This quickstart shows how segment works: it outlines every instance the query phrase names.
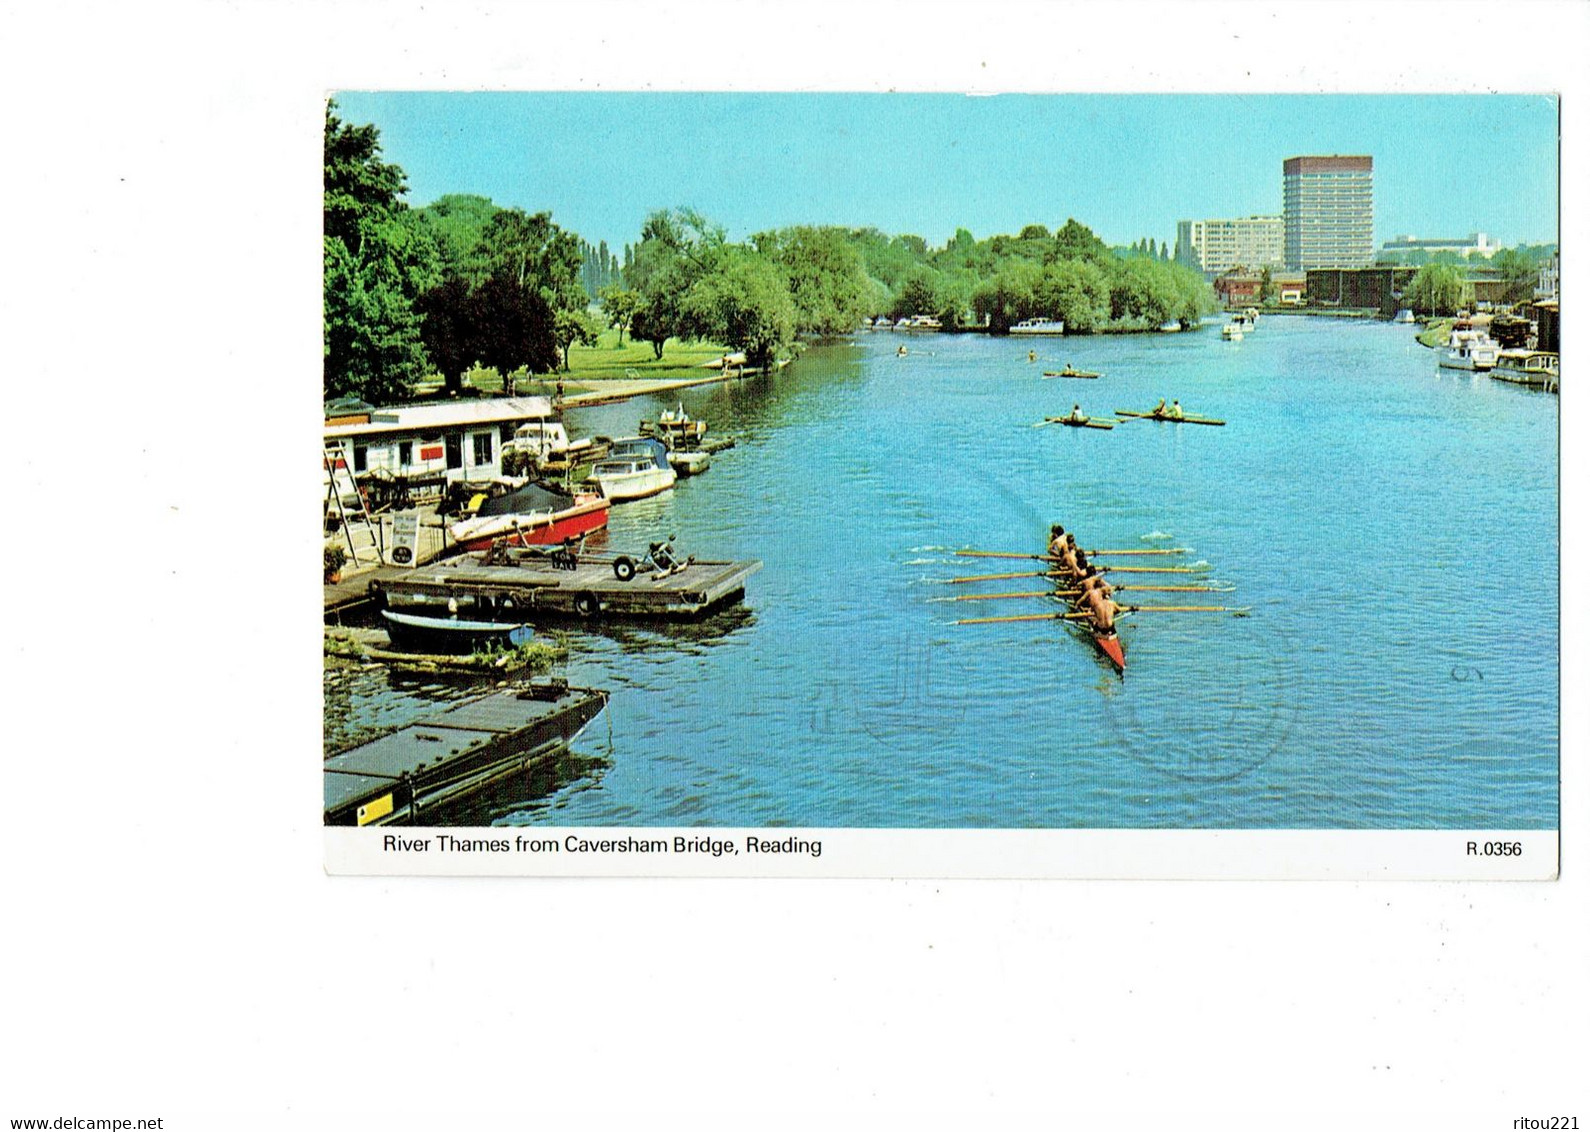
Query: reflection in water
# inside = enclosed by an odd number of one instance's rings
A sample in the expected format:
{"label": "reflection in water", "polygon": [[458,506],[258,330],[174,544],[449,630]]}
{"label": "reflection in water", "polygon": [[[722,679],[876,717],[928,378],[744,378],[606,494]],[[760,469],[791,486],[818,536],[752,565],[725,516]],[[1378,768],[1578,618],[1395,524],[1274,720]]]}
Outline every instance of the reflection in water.
{"label": "reflection in water", "polygon": [[[676,404],[739,444],[661,497],[613,508],[608,546],[627,549],[675,533],[680,553],[708,559],[761,559],[744,604],[697,623],[568,624],[568,681],[614,692],[608,710],[539,792],[494,799],[489,818],[507,823],[1200,828],[1503,828],[1556,821],[1557,502],[1555,401],[1489,380],[1450,380],[1401,328],[1276,316],[1230,351],[1211,333],[1099,337],[1040,344],[1038,365],[1027,363],[1029,344],[974,335],[938,337],[900,359],[887,332],[811,349],[785,372],[569,413],[573,432],[619,436]],[[1049,522],[1064,521],[1097,546],[1190,545],[1252,617],[1139,615],[1122,626],[1129,665],[1125,681],[1110,676],[1087,639],[1052,623],[955,627],[942,579],[966,571],[955,547],[1024,552],[1041,544]],[[326,677],[327,741],[407,721],[458,690],[433,678],[404,683],[353,671]],[[1090,416],[1150,407],[1162,396],[1230,423],[1221,430],[1133,420],[1109,430],[1033,429],[1080,398]],[[1532,566],[1509,580],[1525,622],[1475,595],[1474,578],[1491,576],[1479,555],[1499,514],[1509,515],[1509,558]],[[1374,568],[1378,599],[1394,616],[1365,616],[1339,563],[1342,547]],[[1035,372],[1067,363],[1105,375],[1082,390],[1058,390]],[[1452,670],[1484,670],[1484,680],[1453,681]]]}

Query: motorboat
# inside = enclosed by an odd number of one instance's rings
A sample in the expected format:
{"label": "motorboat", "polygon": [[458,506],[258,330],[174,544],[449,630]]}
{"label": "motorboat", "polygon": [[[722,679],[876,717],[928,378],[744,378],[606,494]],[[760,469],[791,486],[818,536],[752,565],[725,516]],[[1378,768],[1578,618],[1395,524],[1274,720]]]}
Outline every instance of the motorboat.
{"label": "motorboat", "polygon": [[595,491],[564,492],[542,484],[531,482],[504,494],[479,500],[472,515],[452,525],[448,533],[465,551],[485,550],[502,539],[511,546],[553,545],[590,533],[607,525],[611,501]]}
{"label": "motorboat", "polygon": [[1244,331],[1241,325],[1234,321],[1225,325],[1222,329],[1222,338],[1229,341],[1242,341],[1244,336]]}
{"label": "motorboat", "polygon": [[895,322],[893,329],[897,331],[918,332],[936,332],[942,330],[942,324],[939,319],[926,315],[915,315],[902,318]]}
{"label": "motorboat", "polygon": [[681,403],[676,410],[664,410],[656,422],[641,421],[640,430],[643,436],[655,436],[662,440],[672,449],[699,445],[708,429],[706,421],[689,418]]}
{"label": "motorboat", "polygon": [[1393,318],[1394,322],[1400,324],[1412,324],[1416,322],[1413,312],[1409,309],[1404,308],[1399,310]]}
{"label": "motorboat", "polygon": [[1043,318],[1027,318],[1011,326],[1008,332],[1012,335],[1063,335],[1065,331],[1064,320]]}
{"label": "motorboat", "polygon": [[607,455],[595,464],[585,482],[596,486],[608,502],[620,502],[648,497],[672,488],[677,480],[677,473],[669,463],[667,446],[660,440],[648,436],[614,440]]}
{"label": "motorboat", "polygon": [[1485,330],[1467,329],[1454,329],[1450,336],[1446,353],[1438,357],[1438,364],[1444,368],[1473,371],[1487,371],[1497,364],[1500,347]]}
{"label": "motorboat", "polygon": [[598,458],[605,453],[605,442],[599,439],[585,438],[571,440],[562,421],[551,414],[529,420],[518,427],[507,446],[508,450],[530,456],[538,470],[561,471]]}

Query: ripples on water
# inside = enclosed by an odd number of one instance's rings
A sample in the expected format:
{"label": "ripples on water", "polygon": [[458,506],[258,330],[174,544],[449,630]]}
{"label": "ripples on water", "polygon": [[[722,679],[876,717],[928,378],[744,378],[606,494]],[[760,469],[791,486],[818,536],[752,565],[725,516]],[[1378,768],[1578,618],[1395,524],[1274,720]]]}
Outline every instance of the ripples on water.
{"label": "ripples on water", "polygon": [[[1215,332],[1048,341],[1029,365],[1029,343],[972,336],[932,338],[901,360],[888,333],[814,349],[780,375],[569,414],[576,431],[618,435],[677,401],[741,443],[665,496],[614,509],[611,544],[639,545],[669,532],[698,557],[762,558],[745,607],[685,626],[618,626],[571,636],[570,680],[613,690],[609,719],[596,721],[557,773],[472,815],[506,823],[954,827],[1383,828],[1555,827],[1557,810],[1557,403],[1554,398],[1438,367],[1405,327],[1270,316],[1242,343],[1222,343]],[[1044,611],[1042,601],[932,602],[952,591],[1042,588],[1038,578],[963,588],[938,583],[1002,560],[954,558],[953,547],[1038,551],[1051,521],[1066,522],[1091,546],[1187,545],[1235,594],[1138,594],[1146,603],[1247,605],[1252,615],[1142,613],[1123,621],[1129,678],[1117,681],[1085,639],[1051,622],[952,627],[955,616]],[[368,674],[327,679],[327,741],[407,721],[456,687],[398,686]],[[1131,420],[1110,431],[1030,427],[1078,402],[1092,416],[1149,407],[1162,396],[1230,422],[1224,429]],[[1042,381],[1040,372],[1067,362],[1104,372],[1097,382]]]}

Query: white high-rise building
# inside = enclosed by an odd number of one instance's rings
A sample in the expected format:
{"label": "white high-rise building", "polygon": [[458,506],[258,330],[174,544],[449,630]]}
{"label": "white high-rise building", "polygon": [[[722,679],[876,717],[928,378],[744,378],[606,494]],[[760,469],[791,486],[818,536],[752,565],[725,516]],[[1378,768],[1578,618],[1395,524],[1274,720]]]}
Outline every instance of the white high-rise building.
{"label": "white high-rise building", "polygon": [[1372,266],[1376,258],[1373,237],[1373,160],[1371,156],[1296,156],[1283,161],[1284,265],[1291,270],[1305,271],[1316,268],[1359,268]]}
{"label": "white high-rise building", "polygon": [[1196,268],[1211,277],[1239,268],[1257,272],[1266,267],[1280,268],[1284,261],[1284,222],[1280,216],[1252,216],[1243,218],[1177,221],[1177,257],[1180,262]]}

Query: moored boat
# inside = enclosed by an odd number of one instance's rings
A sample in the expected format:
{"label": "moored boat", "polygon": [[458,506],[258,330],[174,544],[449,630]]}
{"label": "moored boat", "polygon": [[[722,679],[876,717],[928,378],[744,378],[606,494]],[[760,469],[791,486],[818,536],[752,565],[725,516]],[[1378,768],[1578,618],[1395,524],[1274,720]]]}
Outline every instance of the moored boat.
{"label": "moored boat", "polygon": [[1450,336],[1446,353],[1437,357],[1439,367],[1472,371],[1487,371],[1497,364],[1500,347],[1484,330],[1470,329],[1454,329]]}
{"label": "moored boat", "polygon": [[1029,336],[1043,335],[1048,336],[1059,336],[1065,334],[1065,325],[1063,320],[1044,318],[1027,318],[1013,325],[1009,329],[1010,335]]}
{"label": "moored boat", "polygon": [[681,477],[702,473],[710,467],[711,457],[707,451],[699,449],[682,450],[676,449],[670,451],[668,455],[669,464]]}
{"label": "moored boat", "polygon": [[1522,350],[1503,350],[1498,352],[1495,365],[1490,371],[1490,376],[1501,381],[1559,393],[1559,355],[1554,352]]}
{"label": "moored boat", "polygon": [[1225,325],[1222,329],[1222,338],[1229,341],[1243,341],[1244,333],[1243,327],[1234,321]]}
{"label": "moored boat", "polygon": [[381,613],[387,624],[388,633],[394,644],[409,643],[425,646],[442,645],[455,650],[471,648],[482,643],[502,643],[517,645],[533,639],[533,628],[522,623],[489,621],[460,618],[456,616],[438,617],[403,612],[382,608]]}
{"label": "moored boat", "polygon": [[640,421],[640,431],[643,436],[655,436],[661,439],[671,448],[687,447],[698,444],[705,437],[708,427],[705,421],[690,418],[681,405],[675,410],[664,410],[656,422]]}
{"label": "moored boat", "polygon": [[594,465],[586,482],[595,484],[607,501],[620,502],[652,496],[672,488],[677,480],[677,474],[669,462],[667,447],[659,439],[638,437],[614,441],[608,455]]}
{"label": "moored boat", "polygon": [[456,522],[448,529],[452,539],[467,551],[483,551],[501,539],[513,547],[557,544],[606,527],[611,503],[600,494],[590,491],[567,493],[532,482],[506,494],[482,500],[471,517]]}
{"label": "moored boat", "polygon": [[893,329],[897,331],[914,332],[937,332],[942,330],[942,324],[940,320],[934,317],[926,315],[915,315],[902,318],[894,322]]}

